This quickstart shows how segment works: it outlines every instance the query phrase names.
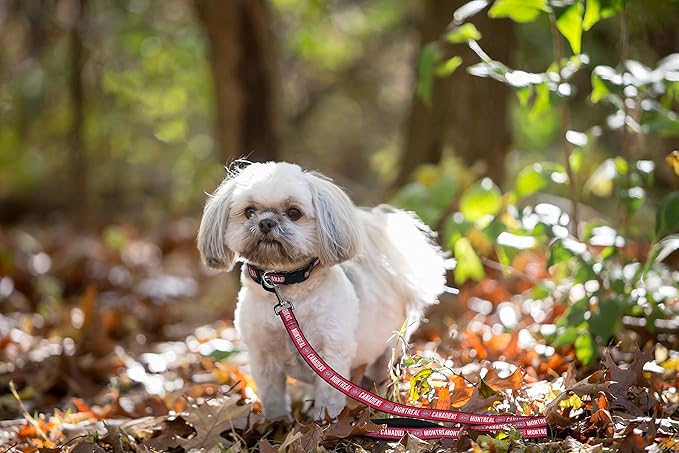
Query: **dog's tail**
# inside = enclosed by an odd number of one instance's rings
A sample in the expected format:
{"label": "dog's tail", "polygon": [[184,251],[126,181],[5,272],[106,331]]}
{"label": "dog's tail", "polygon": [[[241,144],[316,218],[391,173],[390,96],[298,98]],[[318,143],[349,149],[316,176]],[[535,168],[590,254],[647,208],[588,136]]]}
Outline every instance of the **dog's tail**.
{"label": "dog's tail", "polygon": [[381,205],[373,209],[373,214],[377,215],[386,225],[385,230],[394,249],[390,253],[399,283],[410,297],[412,309],[421,312],[426,306],[437,302],[438,296],[446,290],[446,274],[448,263],[447,257],[437,244],[435,233],[414,214],[396,209],[388,205]]}

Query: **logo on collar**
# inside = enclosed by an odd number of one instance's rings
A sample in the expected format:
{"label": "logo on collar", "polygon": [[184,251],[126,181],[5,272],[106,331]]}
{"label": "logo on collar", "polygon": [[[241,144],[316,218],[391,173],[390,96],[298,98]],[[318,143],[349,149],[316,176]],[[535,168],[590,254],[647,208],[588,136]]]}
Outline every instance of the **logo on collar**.
{"label": "logo on collar", "polygon": [[[292,271],[272,271],[261,269],[247,262],[247,270],[251,279],[257,283],[262,284],[262,275],[266,272],[271,281],[277,285],[286,285],[300,283],[308,279],[311,273],[320,262],[319,258],[314,258],[309,264],[299,269]],[[265,285],[261,285],[264,289],[270,292],[274,292],[273,288],[269,288]]]}

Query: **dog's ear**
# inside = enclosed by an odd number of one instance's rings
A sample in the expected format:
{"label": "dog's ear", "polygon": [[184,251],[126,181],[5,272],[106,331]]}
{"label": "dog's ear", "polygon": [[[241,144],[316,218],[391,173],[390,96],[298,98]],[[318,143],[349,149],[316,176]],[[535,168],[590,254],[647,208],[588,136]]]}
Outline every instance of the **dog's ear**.
{"label": "dog's ear", "polygon": [[305,175],[310,184],[316,215],[316,220],[319,239],[319,258],[323,264],[334,265],[350,259],[360,252],[361,240],[360,230],[356,213],[356,208],[344,191],[325,177],[317,173],[307,172]]}
{"label": "dog's ear", "polygon": [[235,184],[233,177],[227,177],[207,200],[200,226],[197,241],[199,250],[204,263],[209,267],[218,269],[231,270],[235,262],[235,253],[226,245],[226,232],[231,202],[231,197]]}

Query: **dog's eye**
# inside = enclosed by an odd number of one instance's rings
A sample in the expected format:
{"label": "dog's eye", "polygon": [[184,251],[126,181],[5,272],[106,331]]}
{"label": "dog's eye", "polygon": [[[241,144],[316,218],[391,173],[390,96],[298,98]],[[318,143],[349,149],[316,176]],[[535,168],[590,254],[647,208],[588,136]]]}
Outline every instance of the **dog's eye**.
{"label": "dog's eye", "polygon": [[256,208],[252,206],[248,206],[244,211],[244,213],[245,217],[249,219],[253,215],[255,214],[256,210]]}
{"label": "dog's eye", "polygon": [[291,208],[286,211],[286,215],[293,221],[295,221],[301,218],[302,214],[300,210],[296,208]]}

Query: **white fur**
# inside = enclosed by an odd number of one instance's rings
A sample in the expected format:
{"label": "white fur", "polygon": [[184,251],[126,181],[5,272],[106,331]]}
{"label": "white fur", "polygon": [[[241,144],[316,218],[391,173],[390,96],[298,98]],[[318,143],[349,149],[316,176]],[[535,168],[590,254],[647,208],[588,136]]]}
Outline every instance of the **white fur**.
{"label": "white fur", "polygon": [[[430,239],[431,231],[412,215],[385,205],[370,209],[357,208],[340,188],[319,174],[305,171],[293,164],[268,162],[252,164],[228,176],[207,202],[198,237],[198,247],[207,266],[230,269],[237,256],[263,269],[292,270],[302,267],[316,257],[322,262],[305,282],[279,287],[283,297],[293,302],[295,314],[308,340],[331,367],[349,379],[350,369],[363,365],[374,365],[367,370],[375,380],[387,377],[382,359],[391,347],[386,341],[407,319],[410,324],[409,333],[416,327],[425,307],[435,302],[445,285],[444,257]],[[286,375],[314,384],[314,417],[338,415],[346,403],[344,396],[317,377],[298,355],[280,320],[274,313],[275,297],[250,279],[244,265],[234,322],[249,350],[251,369],[267,418],[290,417],[290,406],[286,391]],[[277,225],[267,236],[256,226],[264,218],[276,219]],[[303,211],[302,217],[294,222],[285,214],[291,206]],[[251,205],[256,212],[248,218],[244,212]]]}

